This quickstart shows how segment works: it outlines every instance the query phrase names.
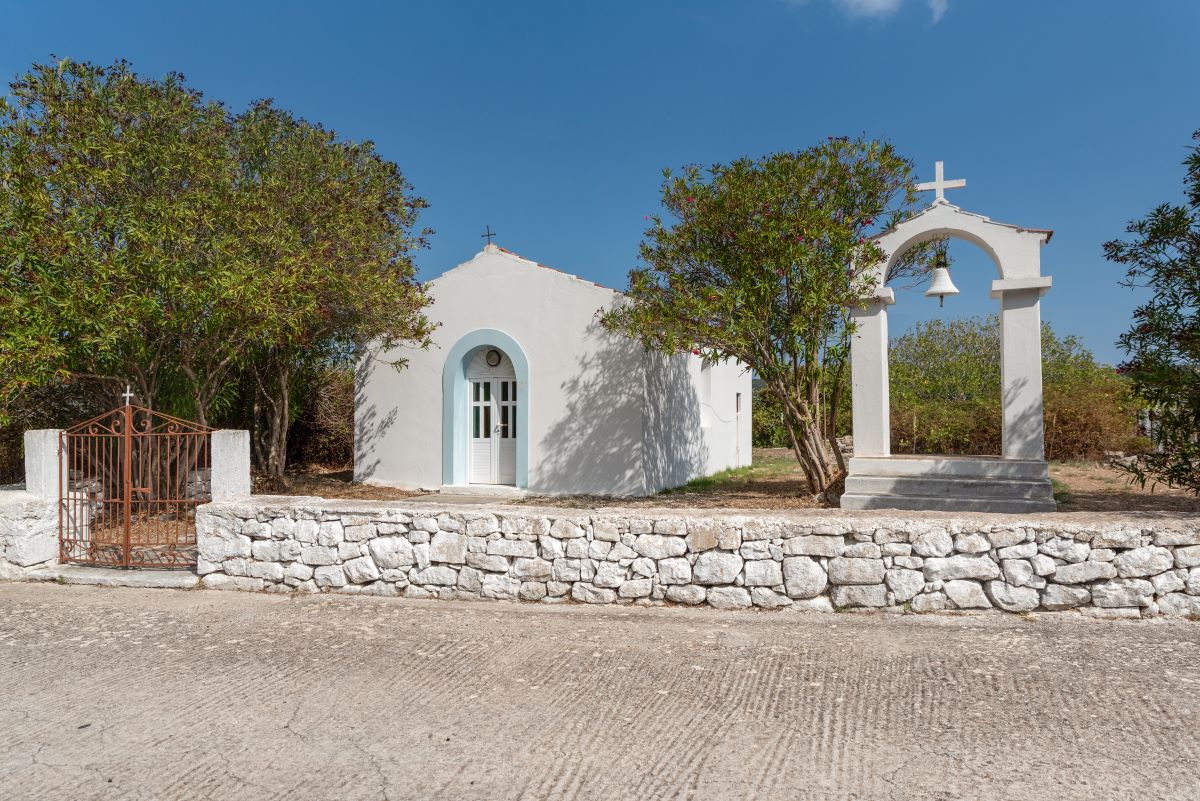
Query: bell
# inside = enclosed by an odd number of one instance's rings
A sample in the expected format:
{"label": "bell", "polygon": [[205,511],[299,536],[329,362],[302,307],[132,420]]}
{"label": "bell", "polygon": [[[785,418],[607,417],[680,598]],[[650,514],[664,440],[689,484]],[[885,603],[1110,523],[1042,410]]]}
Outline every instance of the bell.
{"label": "bell", "polygon": [[944,305],[944,297],[948,295],[952,296],[959,294],[959,291],[953,283],[950,276],[948,268],[943,267],[937,267],[932,270],[932,277],[929,289],[924,293],[926,297],[937,296],[939,299],[939,306]]}

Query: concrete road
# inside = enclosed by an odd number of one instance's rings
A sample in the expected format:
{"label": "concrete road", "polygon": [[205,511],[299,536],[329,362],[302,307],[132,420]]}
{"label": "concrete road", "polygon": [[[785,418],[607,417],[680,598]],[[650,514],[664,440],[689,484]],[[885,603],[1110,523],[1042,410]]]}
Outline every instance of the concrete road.
{"label": "concrete road", "polygon": [[1162,621],[1100,622],[1065,616],[898,617],[442,602],[0,584],[0,799],[217,799],[489,799],[1085,799],[1200,799],[1200,624]]}

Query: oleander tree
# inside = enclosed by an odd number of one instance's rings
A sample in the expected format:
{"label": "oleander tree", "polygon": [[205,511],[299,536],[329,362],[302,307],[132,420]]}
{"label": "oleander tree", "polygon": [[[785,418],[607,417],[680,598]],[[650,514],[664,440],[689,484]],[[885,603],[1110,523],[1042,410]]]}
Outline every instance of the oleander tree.
{"label": "oleander tree", "polygon": [[[711,360],[737,359],[752,368],[779,405],[789,441],[814,496],[829,497],[846,471],[835,437],[836,413],[846,386],[853,307],[873,292],[873,269],[884,256],[870,236],[899,222],[909,211],[915,198],[912,164],[889,143],[863,138],[831,137],[813,147],[707,166],[689,165],[677,171],[665,170],[661,191],[662,213],[651,215],[640,249],[640,265],[630,272],[626,304],[601,318],[606,327],[636,337],[647,347],[669,353],[693,352]],[[896,275],[924,262],[920,247],[907,255]]]}
{"label": "oleander tree", "polygon": [[1117,342],[1128,357],[1120,369],[1132,382],[1133,388],[1149,407],[1154,423],[1153,433],[1156,449],[1128,467],[1134,480],[1144,486],[1150,480],[1200,493],[1200,129],[1193,134],[1194,143],[1183,163],[1186,171],[1184,203],[1162,203],[1142,219],[1133,221],[1126,227],[1127,238],[1110,240],[1103,246],[1106,258],[1127,268],[1122,284],[1149,291],[1149,299],[1134,310],[1131,328]]}
{"label": "oleander tree", "polygon": [[[130,383],[143,403],[171,408],[171,395],[185,394],[181,366],[188,351],[203,352],[219,366],[237,359],[234,317],[255,294],[250,266],[225,256],[235,242],[226,222],[234,164],[227,149],[232,126],[224,109],[186,86],[178,74],[151,81],[135,75],[124,61],[104,67],[67,61],[37,65],[11,83],[9,99],[0,99],[0,326],[0,411],[24,389],[65,381],[98,387],[113,399]],[[211,382],[220,383],[224,371],[216,370]],[[204,419],[205,404],[192,411]],[[208,386],[195,390],[202,396],[212,391]]]}
{"label": "oleander tree", "polygon": [[[413,256],[431,232],[416,227],[424,203],[394,164],[380,156],[371,142],[351,142],[262,101],[236,115],[171,74],[157,80],[135,74],[125,61],[106,66],[65,61],[35,65],[12,83],[9,99],[0,101],[0,419],[16,399],[39,387],[83,384],[113,399],[130,383],[143,404],[208,423],[214,417],[251,421],[258,465],[276,478],[283,474],[294,377],[302,371],[351,361],[363,347],[427,346],[430,326],[422,311],[429,301],[416,279]],[[254,386],[248,414],[230,407],[248,382]]]}
{"label": "oleander tree", "polygon": [[429,231],[416,229],[418,212],[425,206],[394,163],[381,159],[370,142],[341,142],[332,131],[296,118],[266,102],[257,103],[234,121],[240,168],[237,189],[237,229],[247,260],[256,266],[265,300],[249,346],[249,368],[244,372],[253,388],[253,439],[256,461],[269,477],[282,478],[286,465],[288,428],[294,416],[291,397],[302,373],[348,366],[365,351],[381,351],[399,345],[427,347],[432,326],[423,313],[430,300],[416,279],[412,254],[425,244]]}

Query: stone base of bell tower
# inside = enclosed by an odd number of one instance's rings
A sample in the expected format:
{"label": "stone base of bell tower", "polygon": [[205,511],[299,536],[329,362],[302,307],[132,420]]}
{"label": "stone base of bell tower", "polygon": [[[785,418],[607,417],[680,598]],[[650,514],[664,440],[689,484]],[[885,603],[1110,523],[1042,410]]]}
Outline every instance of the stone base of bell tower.
{"label": "stone base of bell tower", "polygon": [[993,457],[914,456],[892,456],[888,457],[854,457],[849,460],[845,491],[841,498],[841,509],[870,510],[878,509],[1023,513],[1052,512],[1057,509],[1046,462],[1039,460],[1018,460]]}

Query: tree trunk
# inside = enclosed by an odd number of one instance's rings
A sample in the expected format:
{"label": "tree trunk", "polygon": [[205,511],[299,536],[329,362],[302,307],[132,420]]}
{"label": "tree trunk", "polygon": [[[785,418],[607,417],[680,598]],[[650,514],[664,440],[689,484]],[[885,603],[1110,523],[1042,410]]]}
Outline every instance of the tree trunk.
{"label": "tree trunk", "polygon": [[835,466],[825,434],[823,422],[808,412],[808,405],[799,401],[789,392],[782,392],[782,397],[785,422],[795,455],[804,473],[812,496],[823,497],[841,477],[840,471]]}
{"label": "tree trunk", "polygon": [[273,412],[270,417],[269,442],[267,453],[267,473],[273,478],[283,480],[287,465],[287,439],[289,423],[289,391],[290,387],[286,368],[282,368],[278,381],[277,388],[279,394],[278,403],[272,406]]}
{"label": "tree trunk", "polygon": [[196,422],[202,426],[208,427],[207,408],[207,404],[204,400],[201,392],[197,391],[193,393],[193,400],[196,411]]}
{"label": "tree trunk", "polygon": [[289,361],[278,354],[272,354],[255,374],[256,386],[255,419],[255,454],[260,468],[270,479],[283,483],[287,465],[287,442],[290,412],[289,406],[291,369]]}
{"label": "tree trunk", "polygon": [[848,472],[844,457],[837,439],[837,416],[842,390],[841,378],[839,377],[830,392],[830,407],[828,411],[828,418],[826,436],[836,460],[836,466],[839,474],[844,475]]}

